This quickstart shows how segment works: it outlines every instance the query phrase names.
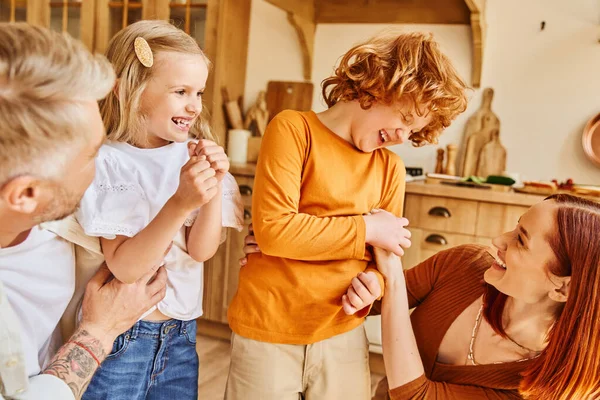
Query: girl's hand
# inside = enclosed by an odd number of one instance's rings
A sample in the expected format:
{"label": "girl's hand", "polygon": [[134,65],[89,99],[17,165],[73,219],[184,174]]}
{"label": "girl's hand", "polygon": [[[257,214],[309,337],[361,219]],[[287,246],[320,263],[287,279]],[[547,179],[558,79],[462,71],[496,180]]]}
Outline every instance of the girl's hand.
{"label": "girl's hand", "polygon": [[181,168],[180,175],[180,180],[178,188],[172,199],[177,202],[177,205],[185,210],[190,212],[199,208],[210,201],[217,193],[219,184],[216,177],[216,173],[204,156],[192,156],[185,165]]}
{"label": "girl's hand", "polygon": [[209,163],[211,168],[215,170],[217,180],[221,182],[226,173],[229,171],[230,164],[226,154],[225,153],[223,147],[219,146],[214,142],[206,139],[201,139],[196,145],[194,149],[195,154],[199,157],[204,156]]}
{"label": "girl's hand", "polygon": [[249,229],[249,234],[245,237],[243,250],[246,256],[240,259],[239,262],[240,266],[243,266],[247,264],[247,255],[255,253],[259,253],[261,252],[259,247],[254,236],[253,227],[251,223]]}

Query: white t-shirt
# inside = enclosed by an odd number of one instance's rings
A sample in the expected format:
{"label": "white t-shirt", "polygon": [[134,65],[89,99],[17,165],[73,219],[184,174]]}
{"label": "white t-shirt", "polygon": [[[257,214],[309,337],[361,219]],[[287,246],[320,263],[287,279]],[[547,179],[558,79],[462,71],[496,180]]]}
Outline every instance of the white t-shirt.
{"label": "white t-shirt", "polygon": [[22,329],[22,339],[26,370],[29,377],[39,374],[60,344],[60,333],[57,327],[59,321],[73,295],[75,287],[75,258],[73,244],[48,231],[33,227],[25,241],[16,246],[0,249],[0,279],[3,283],[8,301],[19,319]]}
{"label": "white t-shirt", "polygon": [[[149,149],[140,149],[123,142],[110,142],[102,146],[96,159],[96,173],[94,181],[85,193],[76,216],[87,235],[112,239],[119,235],[133,237],[148,225],[178,188],[180,169],[189,159],[187,143],[173,143],[159,148]],[[185,226],[192,226],[196,213],[192,213],[173,239],[173,245],[164,260],[167,273],[167,289],[165,297],[157,306],[162,313],[172,318],[183,320],[192,320],[202,315],[203,273],[203,263],[195,261],[187,252],[185,236]],[[243,225],[243,213],[239,191],[233,175],[227,174],[223,181],[222,225],[226,227],[234,227],[241,231]],[[143,316],[152,312],[153,308]]]}

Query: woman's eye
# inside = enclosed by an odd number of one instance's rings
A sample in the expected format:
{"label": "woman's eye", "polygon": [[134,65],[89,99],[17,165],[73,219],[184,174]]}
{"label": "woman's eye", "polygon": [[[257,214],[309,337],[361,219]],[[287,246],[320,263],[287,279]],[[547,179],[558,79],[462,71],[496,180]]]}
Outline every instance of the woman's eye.
{"label": "woman's eye", "polygon": [[180,95],[184,95],[185,94],[185,90],[179,90],[175,92]]}
{"label": "woman's eye", "polygon": [[198,93],[197,91],[197,96],[200,97],[205,93],[203,91],[199,91]]}
{"label": "woman's eye", "polygon": [[518,242],[522,247],[524,244],[524,242],[520,234],[518,236]]}

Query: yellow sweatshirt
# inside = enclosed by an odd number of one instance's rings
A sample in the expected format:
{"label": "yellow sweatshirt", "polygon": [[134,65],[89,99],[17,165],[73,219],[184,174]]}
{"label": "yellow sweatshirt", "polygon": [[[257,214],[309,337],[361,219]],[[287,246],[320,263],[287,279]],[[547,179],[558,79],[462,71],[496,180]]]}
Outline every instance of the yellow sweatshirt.
{"label": "yellow sweatshirt", "polygon": [[[364,214],[376,208],[384,209],[398,216],[402,214],[405,185],[405,168],[401,159],[392,152],[382,149],[369,153],[363,153],[324,126],[314,112],[300,112],[288,110],[280,113],[270,122],[263,138],[256,172],[253,196],[253,223],[256,239],[262,253],[249,255],[248,263],[240,269],[238,289],[228,310],[228,319],[232,330],[237,334],[258,341],[289,344],[311,344],[351,330],[363,323],[368,308],[353,316],[347,316],[342,309],[341,298],[350,286],[352,278],[372,265],[370,252],[366,251]],[[375,270],[382,284],[383,280],[380,274]]]}

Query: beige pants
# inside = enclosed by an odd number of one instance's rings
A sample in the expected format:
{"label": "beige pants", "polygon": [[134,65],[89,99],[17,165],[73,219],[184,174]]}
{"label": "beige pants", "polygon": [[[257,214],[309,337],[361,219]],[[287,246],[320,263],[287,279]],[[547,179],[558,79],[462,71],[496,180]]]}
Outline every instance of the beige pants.
{"label": "beige pants", "polygon": [[309,345],[293,345],[266,343],[253,340],[234,334],[232,336],[231,362],[225,396],[226,400],[370,400],[370,378],[368,344],[363,325],[349,332]]}

